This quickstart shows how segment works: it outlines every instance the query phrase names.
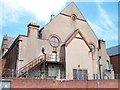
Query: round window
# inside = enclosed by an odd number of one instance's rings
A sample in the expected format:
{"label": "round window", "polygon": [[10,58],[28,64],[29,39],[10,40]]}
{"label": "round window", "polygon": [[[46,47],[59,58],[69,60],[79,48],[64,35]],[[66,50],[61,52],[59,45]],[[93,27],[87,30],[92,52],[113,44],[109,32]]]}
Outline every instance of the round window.
{"label": "round window", "polygon": [[95,46],[92,44],[90,44],[91,52],[95,52]]}
{"label": "round window", "polygon": [[77,18],[78,17],[74,14],[73,15],[72,13],[71,18],[74,22]]}
{"label": "round window", "polygon": [[50,39],[50,45],[53,47],[58,47],[59,45],[59,40],[56,36],[52,36]]}

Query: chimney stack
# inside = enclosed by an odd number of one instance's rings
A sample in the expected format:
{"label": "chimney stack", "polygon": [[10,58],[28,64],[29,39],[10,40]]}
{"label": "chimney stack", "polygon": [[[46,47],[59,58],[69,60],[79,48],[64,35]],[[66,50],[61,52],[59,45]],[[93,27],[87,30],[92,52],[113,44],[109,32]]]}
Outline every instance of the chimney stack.
{"label": "chimney stack", "polygon": [[33,37],[38,38],[38,34],[39,28],[40,26],[35,23],[29,23],[28,26],[28,37],[30,37],[35,38]]}
{"label": "chimney stack", "polygon": [[5,56],[3,55],[7,52],[8,46],[8,37],[9,36],[5,35],[3,37],[1,49],[2,49],[2,56]]}

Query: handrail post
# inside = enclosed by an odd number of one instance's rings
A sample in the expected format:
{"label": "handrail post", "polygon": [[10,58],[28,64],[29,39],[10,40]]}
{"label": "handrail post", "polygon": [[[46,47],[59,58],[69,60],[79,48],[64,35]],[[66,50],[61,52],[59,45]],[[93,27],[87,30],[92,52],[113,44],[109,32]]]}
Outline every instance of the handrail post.
{"label": "handrail post", "polygon": [[46,54],[44,53],[43,52],[44,56],[44,80],[46,75],[46,73],[45,75],[46,71],[45,68],[46,70],[45,64],[46,58]]}
{"label": "handrail post", "polygon": [[12,79],[14,76],[14,69],[12,69]]}
{"label": "handrail post", "polygon": [[[36,58],[32,61],[27,64],[19,69],[18,71],[17,69],[17,76],[20,76],[22,71],[24,74],[26,71],[26,74],[29,73],[29,69],[30,69],[41,62],[43,60],[44,61],[43,66],[44,64],[44,78],[45,76],[45,62],[47,58],[46,57],[46,53],[42,53],[44,54]],[[43,58],[41,57],[44,56]],[[41,61],[41,59],[42,59],[42,60]]]}

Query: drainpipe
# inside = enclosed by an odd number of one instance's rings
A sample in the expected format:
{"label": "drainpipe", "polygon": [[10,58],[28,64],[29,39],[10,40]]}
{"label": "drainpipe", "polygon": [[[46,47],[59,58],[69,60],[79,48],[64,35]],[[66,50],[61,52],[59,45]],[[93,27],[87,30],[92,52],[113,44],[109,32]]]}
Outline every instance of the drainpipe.
{"label": "drainpipe", "polygon": [[[99,77],[98,72],[98,68],[99,70],[99,74],[101,72],[100,69],[100,61],[101,57],[100,55],[97,63],[97,90],[99,90],[99,79],[98,75]],[[101,73],[100,75],[100,80],[101,78]]]}
{"label": "drainpipe", "polygon": [[46,63],[46,54],[44,53],[43,52],[44,56],[44,79],[46,76],[46,69],[45,71],[46,68],[45,63],[46,65],[45,61]]}
{"label": "drainpipe", "polygon": [[46,69],[45,65],[46,57],[46,53],[44,52],[45,50],[46,49],[42,48],[42,52],[44,56],[44,63],[43,64],[44,72],[43,78],[45,79],[46,74],[45,73],[46,72],[45,67]]}
{"label": "drainpipe", "polygon": [[98,64],[99,68],[100,78],[101,80],[101,67],[100,62],[101,56],[99,56]]}
{"label": "drainpipe", "polygon": [[98,67],[99,71],[100,79],[102,79],[101,76],[101,66],[100,61],[102,57],[102,53],[99,47],[98,52],[99,50],[99,54],[98,58],[99,56],[98,63]]}

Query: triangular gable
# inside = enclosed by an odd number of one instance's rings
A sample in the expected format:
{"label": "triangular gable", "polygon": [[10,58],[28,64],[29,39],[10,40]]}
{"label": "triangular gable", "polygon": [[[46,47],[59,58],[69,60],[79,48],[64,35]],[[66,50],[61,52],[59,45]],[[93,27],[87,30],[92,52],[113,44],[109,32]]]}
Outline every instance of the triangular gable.
{"label": "triangular gable", "polygon": [[[83,35],[78,28],[77,30],[75,30],[65,42],[66,43],[64,43],[66,47],[69,45],[74,38],[78,38],[83,40],[86,44],[90,50],[91,50],[91,49],[87,41]],[[77,36],[80,35],[79,37]]]}
{"label": "triangular gable", "polygon": [[[75,4],[74,2],[71,2],[68,6],[64,8],[61,12],[52,19],[52,21],[57,17],[60,15],[62,15],[70,17],[74,14],[76,15],[78,20],[85,21],[86,22],[85,18],[84,17],[78,8]],[[40,31],[44,30],[44,27],[46,27],[50,22],[51,24],[51,21],[49,22],[42,28],[41,27]]]}
{"label": "triangular gable", "polygon": [[71,2],[67,7],[60,12],[60,14],[62,14],[68,16],[72,16],[70,15],[75,14],[76,15],[78,19],[85,20],[86,21],[82,14],[78,8],[75,4],[74,2]]}

